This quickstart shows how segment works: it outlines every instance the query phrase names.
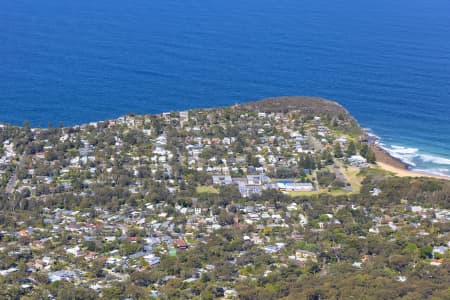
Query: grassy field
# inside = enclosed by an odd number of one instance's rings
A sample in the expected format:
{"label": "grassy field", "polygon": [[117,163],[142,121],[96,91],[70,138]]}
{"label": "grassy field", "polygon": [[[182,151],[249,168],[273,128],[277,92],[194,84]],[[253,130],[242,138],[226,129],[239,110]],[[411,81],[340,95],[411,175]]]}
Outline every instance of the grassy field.
{"label": "grassy field", "polygon": [[219,192],[220,191],[211,186],[197,186],[196,191],[197,193],[201,193],[218,194]]}
{"label": "grassy field", "polygon": [[288,192],[287,194],[292,197],[310,196],[322,194],[329,194],[335,196],[344,195],[348,195],[352,193],[341,189],[329,191],[325,189],[322,189],[318,191],[302,192]]}
{"label": "grassy field", "polygon": [[361,188],[361,182],[363,178],[357,174],[361,173],[360,172],[360,169],[356,167],[350,167],[344,168],[346,167],[341,167],[341,171],[344,175],[352,187],[354,193],[359,193]]}
{"label": "grassy field", "polygon": [[326,191],[307,191],[303,192],[299,191],[300,192],[286,192],[286,194],[292,197],[303,196],[308,196],[317,195]]}

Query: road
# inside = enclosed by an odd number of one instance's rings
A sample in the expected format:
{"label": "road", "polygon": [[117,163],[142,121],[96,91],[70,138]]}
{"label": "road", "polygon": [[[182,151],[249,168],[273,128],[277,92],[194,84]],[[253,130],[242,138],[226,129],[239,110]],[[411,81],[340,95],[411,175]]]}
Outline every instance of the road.
{"label": "road", "polygon": [[28,154],[24,153],[21,158],[18,165],[17,166],[12,177],[10,179],[5,189],[5,192],[8,194],[12,194],[16,185],[18,180],[17,175],[17,170],[23,168],[23,166],[26,160],[27,155]]}

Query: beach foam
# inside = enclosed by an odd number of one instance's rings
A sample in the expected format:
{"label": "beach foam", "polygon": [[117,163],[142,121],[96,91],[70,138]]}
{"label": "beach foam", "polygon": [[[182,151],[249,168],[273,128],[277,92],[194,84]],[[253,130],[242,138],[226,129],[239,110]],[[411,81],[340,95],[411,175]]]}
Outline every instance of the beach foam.
{"label": "beach foam", "polygon": [[394,145],[390,146],[387,146],[381,143],[379,145],[385,150],[393,157],[398,159],[408,165],[412,167],[416,167],[416,163],[414,162],[414,158],[415,158],[418,151],[418,149],[416,148],[408,148],[401,146]]}
{"label": "beach foam", "polygon": [[450,166],[450,159],[432,154],[426,153],[420,149],[412,147],[408,147],[399,145],[387,145],[381,142],[377,144],[388,152],[392,157],[396,158],[409,165],[411,170],[417,172],[435,175],[444,176],[450,177],[450,168],[444,166]]}
{"label": "beach foam", "polygon": [[401,146],[393,145],[392,144],[391,148],[393,152],[400,154],[414,154],[418,152],[419,150],[420,149],[414,148],[409,148]]}
{"label": "beach foam", "polygon": [[426,162],[431,163],[442,165],[450,165],[450,159],[445,158],[437,156],[426,154],[423,154],[419,155],[419,157],[422,161]]}

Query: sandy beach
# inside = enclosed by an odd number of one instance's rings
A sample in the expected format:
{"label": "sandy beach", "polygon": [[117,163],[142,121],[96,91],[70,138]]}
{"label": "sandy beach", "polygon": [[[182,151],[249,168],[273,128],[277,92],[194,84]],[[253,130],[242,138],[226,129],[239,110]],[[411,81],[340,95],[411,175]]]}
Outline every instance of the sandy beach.
{"label": "sandy beach", "polygon": [[409,170],[407,164],[396,158],[391,156],[385,149],[376,144],[372,144],[372,149],[375,153],[376,159],[376,165],[385,170],[391,172],[400,177],[423,177],[434,178],[439,179],[450,180],[450,177],[431,174],[414,171]]}
{"label": "sandy beach", "polygon": [[436,175],[418,172],[408,170],[396,167],[386,163],[382,162],[377,162],[376,165],[385,170],[393,173],[397,176],[402,177],[423,177],[434,178],[439,179],[450,180],[450,177]]}

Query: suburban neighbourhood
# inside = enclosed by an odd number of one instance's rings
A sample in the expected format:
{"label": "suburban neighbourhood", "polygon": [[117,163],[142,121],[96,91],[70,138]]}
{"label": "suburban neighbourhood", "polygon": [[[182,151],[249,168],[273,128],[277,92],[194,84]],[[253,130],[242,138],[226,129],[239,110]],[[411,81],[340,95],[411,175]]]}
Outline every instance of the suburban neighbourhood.
{"label": "suburban neighbourhood", "polygon": [[[431,179],[397,178],[377,167],[375,154],[367,135],[341,106],[330,102],[315,106],[277,107],[271,101],[240,106],[164,113],[157,115],[128,115],[116,119],[70,127],[49,124],[48,128],[32,128],[26,123],[21,127],[0,124],[0,298],[49,299],[192,299],[291,299],[324,297],[323,286],[336,279],[357,276],[363,285],[383,283],[396,289],[409,284],[410,289],[403,294],[413,298],[421,292],[415,285],[440,286],[446,281],[435,282],[436,274],[448,273],[450,238],[449,182]],[[341,282],[344,288],[358,290],[357,282]],[[403,295],[377,295],[387,300]],[[301,285],[298,290],[289,286],[293,281]]]}

